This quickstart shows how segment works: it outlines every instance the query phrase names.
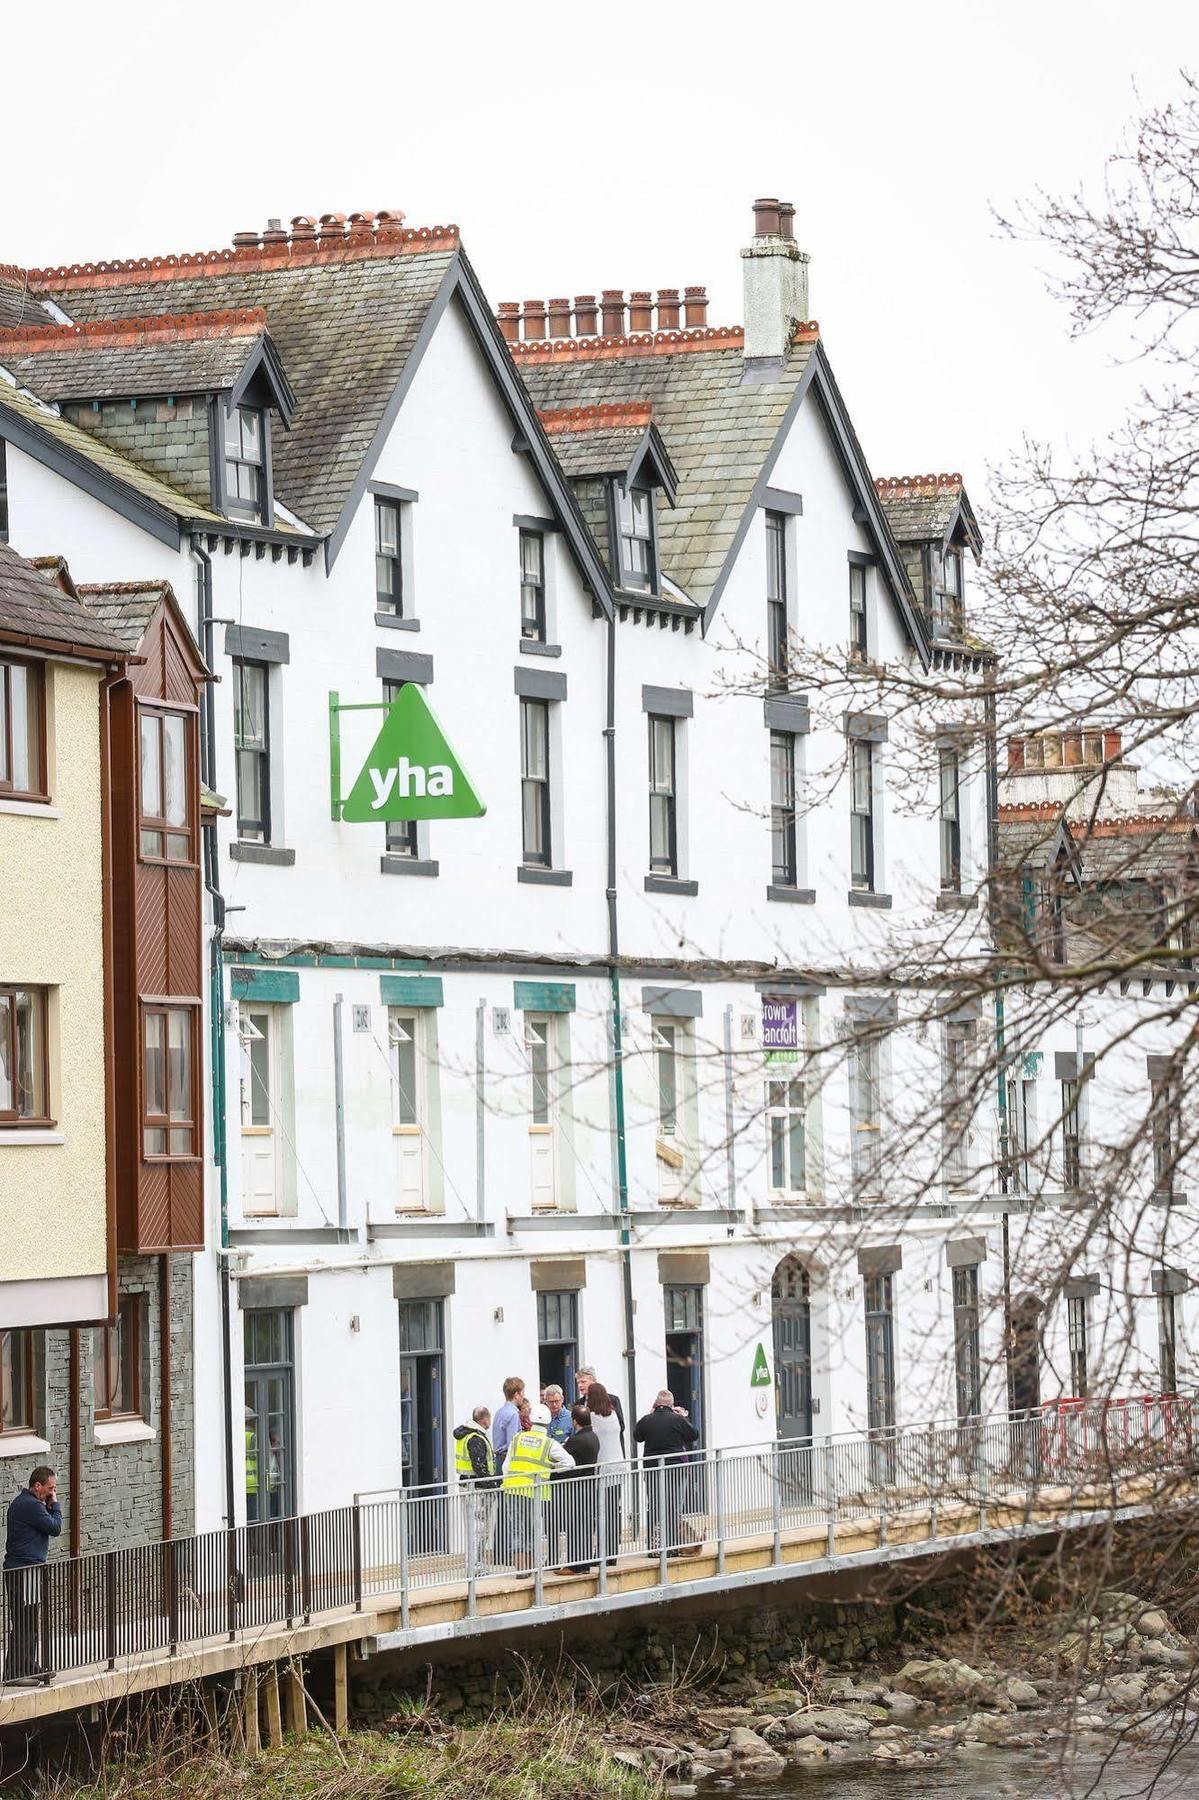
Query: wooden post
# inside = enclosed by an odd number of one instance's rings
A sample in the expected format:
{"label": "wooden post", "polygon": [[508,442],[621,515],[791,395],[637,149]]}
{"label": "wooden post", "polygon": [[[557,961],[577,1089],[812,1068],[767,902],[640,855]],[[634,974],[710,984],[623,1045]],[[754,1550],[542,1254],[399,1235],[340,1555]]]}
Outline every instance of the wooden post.
{"label": "wooden post", "polygon": [[216,1692],[210,1684],[202,1688],[202,1701],[211,1751],[219,1754],[220,1740]]}
{"label": "wooden post", "polygon": [[288,1727],[294,1735],[304,1735],[307,1730],[307,1715],[306,1696],[301,1667],[294,1660],[289,1662],[287,1671]]}
{"label": "wooden post", "polygon": [[334,1727],[337,1734],[343,1734],[348,1728],[348,1666],[347,1645],[343,1642],[334,1646]]}
{"label": "wooden post", "polygon": [[264,1672],[268,1742],[272,1749],[282,1748],[283,1734],[277,1664],[271,1663]]}
{"label": "wooden post", "polygon": [[246,1755],[253,1758],[260,1753],[261,1743],[259,1724],[259,1704],[257,1670],[247,1667],[243,1672],[243,1702],[242,1709]]}

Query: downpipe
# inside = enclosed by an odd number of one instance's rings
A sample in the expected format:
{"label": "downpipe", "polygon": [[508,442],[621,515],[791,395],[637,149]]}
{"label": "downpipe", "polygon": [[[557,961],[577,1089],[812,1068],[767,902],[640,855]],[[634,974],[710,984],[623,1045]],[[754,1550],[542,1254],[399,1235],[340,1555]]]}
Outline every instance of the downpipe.
{"label": "downpipe", "polygon": [[637,1416],[636,1357],[634,1327],[634,1304],[631,1259],[631,1225],[628,1188],[626,1126],[623,1069],[623,1029],[619,961],[618,907],[617,896],[615,686],[617,621],[614,613],[608,620],[606,679],[606,759],[607,909],[617,1165],[617,1189],[623,1301],[628,1418],[629,1428]]}

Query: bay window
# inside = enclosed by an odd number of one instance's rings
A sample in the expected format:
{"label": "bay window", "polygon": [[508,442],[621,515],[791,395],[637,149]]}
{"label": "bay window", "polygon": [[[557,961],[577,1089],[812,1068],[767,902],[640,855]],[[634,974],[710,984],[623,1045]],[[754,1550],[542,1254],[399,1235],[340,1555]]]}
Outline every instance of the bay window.
{"label": "bay window", "polygon": [[192,859],[192,846],[189,798],[190,786],[190,721],[186,715],[142,708],[139,712],[140,764],[140,799],[139,844],[141,858],[185,862]]}
{"label": "bay window", "polygon": [[196,1102],[195,1007],[155,1002],[143,1006],[143,1154],[145,1158],[191,1158],[196,1154],[197,1122]]}

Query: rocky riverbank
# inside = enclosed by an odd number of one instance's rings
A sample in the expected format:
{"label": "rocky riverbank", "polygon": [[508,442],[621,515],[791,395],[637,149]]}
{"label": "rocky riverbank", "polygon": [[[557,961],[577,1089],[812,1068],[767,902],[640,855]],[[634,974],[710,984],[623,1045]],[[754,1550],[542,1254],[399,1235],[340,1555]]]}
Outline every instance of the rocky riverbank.
{"label": "rocky riverbank", "polygon": [[892,1670],[869,1665],[838,1673],[811,1657],[792,1660],[785,1680],[769,1682],[728,1670],[707,1688],[648,1691],[639,1710],[634,1698],[611,1723],[615,1758],[659,1783],[674,1797],[696,1794],[705,1783],[728,1787],[780,1777],[789,1768],[868,1761],[910,1771],[993,1747],[1043,1751],[1050,1760],[1092,1745],[1165,1740],[1173,1729],[1194,1725],[1191,1690],[1197,1654],[1162,1611],[1130,1594],[1112,1590],[1100,1594],[1093,1613],[1046,1652],[1028,1630],[992,1635],[991,1654],[964,1659],[947,1641],[935,1656],[911,1657]]}

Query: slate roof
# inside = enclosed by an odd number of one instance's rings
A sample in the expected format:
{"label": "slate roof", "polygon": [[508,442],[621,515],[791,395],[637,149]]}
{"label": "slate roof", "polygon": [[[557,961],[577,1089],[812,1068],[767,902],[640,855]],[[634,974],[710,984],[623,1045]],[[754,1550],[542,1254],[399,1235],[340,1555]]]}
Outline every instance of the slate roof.
{"label": "slate roof", "polygon": [[458,252],[449,249],[424,252],[397,250],[397,254],[265,268],[233,259],[208,273],[178,274],[168,281],[107,278],[93,286],[70,286],[55,297],[71,318],[79,320],[153,315],[169,308],[182,313],[260,306],[297,400],[291,431],[277,434],[272,445],[275,490],[280,501],[322,534],[332,530],[352,489],[432,303]]}
{"label": "slate roof", "polygon": [[64,592],[56,573],[39,571],[9,547],[0,542],[0,638],[35,643],[40,646],[56,645],[81,653],[94,652],[96,661],[108,662],[125,658],[125,647],[107,623],[92,616],[79,600]]}
{"label": "slate roof", "polygon": [[26,272],[9,265],[0,265],[0,329],[30,324],[45,325],[54,323],[53,315],[29,290]]}
{"label": "slate roof", "polygon": [[[659,509],[658,522],[661,568],[691,599],[703,603],[709,600],[764,465],[815,348],[813,341],[794,344],[773,379],[742,384],[744,361],[739,341],[734,347],[701,348],[680,352],[538,362],[522,354],[516,364],[540,411],[596,404],[646,401],[679,477],[677,505]],[[555,449],[566,459],[566,433],[552,438]]]}
{"label": "slate roof", "polygon": [[131,651],[137,650],[153,617],[164,600],[172,591],[169,582],[157,581],[140,586],[133,584],[80,584],[77,591],[89,613],[108,628]]}
{"label": "slate roof", "polygon": [[257,327],[204,336],[127,335],[126,341],[73,339],[13,352],[6,347],[4,333],[0,331],[0,362],[22,384],[47,401],[204,394],[231,390],[251,356],[256,353],[266,335],[260,323]]}
{"label": "slate roof", "polygon": [[977,556],[981,551],[981,537],[960,473],[923,476],[880,478],[875,483],[888,523],[897,542],[904,543],[932,541],[943,542],[961,513],[969,540]]}
{"label": "slate roof", "polygon": [[553,447],[567,476],[574,478],[595,475],[621,474],[626,471],[645,433],[644,427],[622,430],[606,431],[555,432],[552,439]]}

